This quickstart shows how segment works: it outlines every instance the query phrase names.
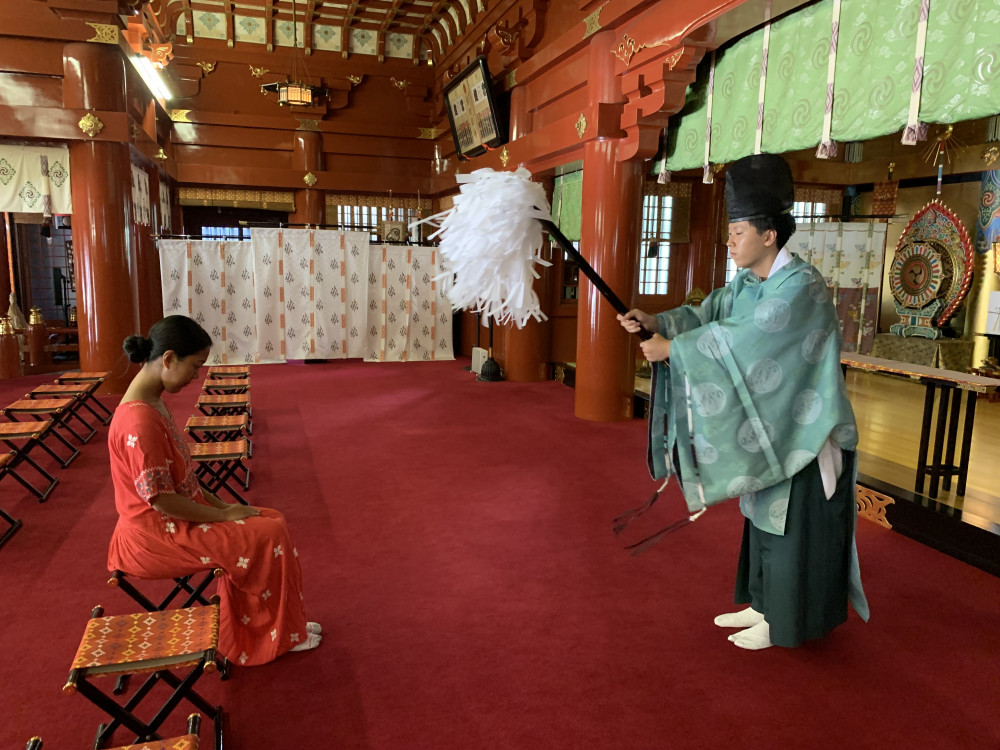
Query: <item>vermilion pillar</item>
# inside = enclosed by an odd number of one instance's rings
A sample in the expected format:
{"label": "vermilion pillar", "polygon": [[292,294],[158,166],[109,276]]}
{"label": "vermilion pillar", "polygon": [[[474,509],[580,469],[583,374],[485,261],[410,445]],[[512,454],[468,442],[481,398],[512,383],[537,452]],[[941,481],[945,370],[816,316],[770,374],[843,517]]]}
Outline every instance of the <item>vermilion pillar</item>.
{"label": "vermilion pillar", "polygon": [[[111,393],[123,393],[133,373],[123,366],[126,361],[121,347],[125,337],[139,332],[136,252],[134,243],[129,146],[123,143],[86,139],[69,143],[72,200],[74,207],[72,227],[76,273],[80,363],[84,371],[111,371],[102,389]],[[125,111],[124,60],[118,46],[86,43],[69,43],[64,48],[64,105],[68,110]]]}
{"label": "vermilion pillar", "polygon": [[[505,332],[505,372],[508,380],[516,382],[530,382],[541,381],[547,379],[550,326],[548,322],[531,319],[520,330],[511,324]],[[528,109],[525,87],[515,87],[511,93],[510,140],[515,140],[528,134],[531,129],[531,115]],[[549,306],[546,293],[549,287],[547,268],[538,268],[541,278],[534,280],[533,289],[539,295],[542,311],[548,310]],[[547,193],[551,196],[551,183],[547,188]]]}
{"label": "vermilion pillar", "polygon": [[[626,304],[632,299],[637,280],[643,177],[643,163],[637,160],[618,161],[618,140],[614,138],[594,138],[584,143],[583,194],[580,251],[597,272]],[[631,418],[634,387],[634,366],[636,339],[625,332],[616,319],[616,312],[581,272],[578,304],[575,414],[580,418],[597,421],[613,421]],[[614,72],[614,57],[611,53],[614,37],[610,31],[594,35],[591,42],[588,87],[592,104],[621,102],[622,98]]]}
{"label": "vermilion pillar", "polygon": [[[315,174],[323,170],[322,140],[319,132],[311,131],[294,131],[293,136],[292,168],[301,171],[303,177],[310,172]],[[325,191],[311,187],[295,190],[295,211],[289,214],[289,222],[293,224],[310,224],[319,225],[325,223]]]}

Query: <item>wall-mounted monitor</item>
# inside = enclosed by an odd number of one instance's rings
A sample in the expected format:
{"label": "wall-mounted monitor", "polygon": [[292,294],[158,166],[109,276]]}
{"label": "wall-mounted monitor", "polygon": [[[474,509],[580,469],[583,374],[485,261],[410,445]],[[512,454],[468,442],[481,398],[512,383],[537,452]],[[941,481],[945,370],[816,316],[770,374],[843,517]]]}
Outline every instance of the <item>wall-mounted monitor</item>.
{"label": "wall-mounted monitor", "polygon": [[485,56],[480,56],[445,86],[443,92],[457,152],[460,157],[472,157],[482,154],[489,148],[497,147],[507,142],[508,97],[496,95],[492,89],[492,83]]}

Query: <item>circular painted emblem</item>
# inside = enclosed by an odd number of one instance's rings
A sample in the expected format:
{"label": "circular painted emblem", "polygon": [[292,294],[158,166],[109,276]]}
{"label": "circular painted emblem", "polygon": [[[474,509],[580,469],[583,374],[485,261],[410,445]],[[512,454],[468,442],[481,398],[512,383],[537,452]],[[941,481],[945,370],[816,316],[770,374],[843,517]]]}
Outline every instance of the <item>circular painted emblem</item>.
{"label": "circular painted emblem", "polygon": [[761,330],[768,333],[775,333],[785,329],[790,319],[790,305],[783,300],[775,298],[765,299],[754,311],[754,324]]}
{"label": "circular painted emblem", "polygon": [[706,382],[693,386],[692,391],[692,398],[696,410],[702,417],[710,417],[719,414],[725,407],[727,399],[725,391],[715,383]]}
{"label": "circular painted emblem", "polygon": [[775,391],[780,385],[783,378],[783,372],[780,364],[775,360],[768,358],[763,358],[751,364],[746,372],[745,379],[750,390],[758,394],[765,394]]}
{"label": "circular painted emblem", "polygon": [[943,267],[940,252],[935,243],[925,242],[911,242],[900,247],[895,254],[890,271],[890,285],[893,295],[901,305],[918,309],[924,307],[935,299],[941,290],[943,278]]}

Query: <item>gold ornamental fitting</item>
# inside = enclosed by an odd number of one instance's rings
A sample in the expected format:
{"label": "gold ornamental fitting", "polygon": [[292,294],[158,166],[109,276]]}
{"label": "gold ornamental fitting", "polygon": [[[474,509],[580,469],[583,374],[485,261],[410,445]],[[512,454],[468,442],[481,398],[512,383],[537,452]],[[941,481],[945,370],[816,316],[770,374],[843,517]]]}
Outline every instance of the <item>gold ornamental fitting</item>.
{"label": "gold ornamental fitting", "polygon": [[37,306],[33,306],[30,310],[29,321],[29,325],[44,324],[44,320],[42,316],[41,308]]}
{"label": "gold ornamental fitting", "polygon": [[75,324],[77,321],[77,307],[75,305],[71,307],[69,315],[69,322]]}
{"label": "gold ornamental fitting", "polygon": [[0,335],[14,335],[15,331],[12,322],[8,316],[0,316]]}

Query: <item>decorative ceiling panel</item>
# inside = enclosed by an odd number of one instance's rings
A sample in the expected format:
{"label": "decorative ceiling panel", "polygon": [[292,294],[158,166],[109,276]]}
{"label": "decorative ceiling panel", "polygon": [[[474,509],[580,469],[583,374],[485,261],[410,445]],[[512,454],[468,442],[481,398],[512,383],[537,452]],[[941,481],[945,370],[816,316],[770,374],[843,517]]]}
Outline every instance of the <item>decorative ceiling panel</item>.
{"label": "decorative ceiling panel", "polygon": [[298,45],[311,51],[338,52],[419,61],[426,58],[430,49],[441,56],[455,45],[485,7],[482,0],[294,0],[246,0],[242,2],[215,0],[154,0],[151,6],[162,29],[174,30],[177,39],[196,44],[199,39],[225,41],[229,47],[246,45],[265,46],[270,50],[292,47],[292,25],[294,20]]}

